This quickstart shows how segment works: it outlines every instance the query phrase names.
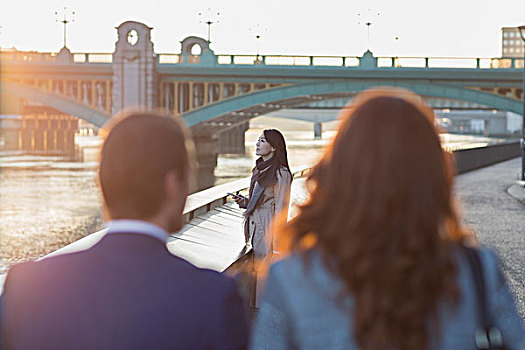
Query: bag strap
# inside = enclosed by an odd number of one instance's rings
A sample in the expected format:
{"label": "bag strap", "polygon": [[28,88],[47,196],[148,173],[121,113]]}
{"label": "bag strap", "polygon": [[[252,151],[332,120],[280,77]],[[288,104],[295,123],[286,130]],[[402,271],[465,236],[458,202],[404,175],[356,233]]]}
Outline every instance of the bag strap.
{"label": "bag strap", "polygon": [[499,329],[491,325],[487,308],[486,297],[485,280],[483,275],[482,262],[478,250],[474,248],[463,246],[466,255],[473,274],[476,291],[477,308],[481,322],[481,329],[476,329],[474,337],[475,337],[475,342],[478,349],[505,349],[501,333]]}
{"label": "bag strap", "polygon": [[482,327],[486,329],[489,325],[487,314],[486,304],[485,287],[485,281],[483,276],[482,265],[481,260],[478,253],[476,249],[469,247],[464,246],[466,253],[473,274],[476,291],[477,309],[478,309]]}

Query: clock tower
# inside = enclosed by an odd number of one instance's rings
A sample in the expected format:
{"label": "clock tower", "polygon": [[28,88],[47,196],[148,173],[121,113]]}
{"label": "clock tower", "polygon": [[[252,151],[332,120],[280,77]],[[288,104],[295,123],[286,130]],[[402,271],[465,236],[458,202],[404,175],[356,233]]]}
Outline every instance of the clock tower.
{"label": "clock tower", "polygon": [[112,114],[116,113],[123,109],[128,108],[139,107],[149,109],[157,108],[156,73],[156,57],[151,39],[151,28],[141,23],[132,21],[126,21],[116,28],[118,32],[118,38],[113,56],[113,97]]}

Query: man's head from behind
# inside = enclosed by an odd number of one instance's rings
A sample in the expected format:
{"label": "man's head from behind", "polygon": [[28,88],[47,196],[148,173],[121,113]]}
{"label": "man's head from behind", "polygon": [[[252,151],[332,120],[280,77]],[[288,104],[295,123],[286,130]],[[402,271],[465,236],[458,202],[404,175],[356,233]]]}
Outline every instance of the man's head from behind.
{"label": "man's head from behind", "polygon": [[188,140],[182,122],[160,114],[149,112],[132,112],[117,118],[117,122],[111,127],[102,148],[99,179],[107,212],[112,220],[123,219],[134,219],[152,222],[171,232],[181,229],[182,224],[182,212],[188,191],[191,159],[191,144]]}

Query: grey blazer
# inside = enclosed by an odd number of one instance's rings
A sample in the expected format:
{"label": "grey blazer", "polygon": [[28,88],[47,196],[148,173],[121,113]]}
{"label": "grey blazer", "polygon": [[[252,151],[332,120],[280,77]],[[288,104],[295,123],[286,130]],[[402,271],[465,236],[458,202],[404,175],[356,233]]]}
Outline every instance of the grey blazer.
{"label": "grey blazer", "polygon": [[[293,255],[273,265],[270,271],[266,288],[254,326],[250,349],[358,349],[351,330],[352,320],[353,299],[350,295],[342,304],[337,302],[337,295],[342,283],[332,276],[325,267],[319,253],[314,251],[309,269],[305,269],[303,261],[299,255]],[[439,308],[439,318],[442,332],[430,340],[430,349],[466,350],[475,348],[473,337],[474,331],[479,323],[476,307],[474,280],[467,259],[458,252],[455,257],[458,262],[458,286],[461,294],[459,304],[454,308],[444,303]],[[525,329],[516,309],[513,298],[506,283],[497,269],[498,262],[494,253],[486,249],[481,249],[481,257],[486,281],[488,309],[496,326],[502,331],[506,345],[512,349],[525,349]]]}

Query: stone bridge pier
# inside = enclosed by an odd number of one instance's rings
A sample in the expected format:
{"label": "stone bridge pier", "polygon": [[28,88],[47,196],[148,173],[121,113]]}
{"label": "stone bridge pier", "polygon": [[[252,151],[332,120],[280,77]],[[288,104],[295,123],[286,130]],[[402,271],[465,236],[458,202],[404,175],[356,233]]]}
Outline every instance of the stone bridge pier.
{"label": "stone bridge pier", "polygon": [[59,154],[70,155],[74,154],[75,150],[74,136],[78,129],[78,119],[72,116],[61,114],[31,113],[1,120],[3,149],[7,151],[23,151],[28,153],[43,154]]}
{"label": "stone bridge pier", "polygon": [[193,139],[195,146],[195,153],[197,165],[195,180],[193,182],[191,192],[193,192],[207,188],[215,185],[215,178],[214,171],[217,164],[217,136],[213,134],[201,132],[197,131],[192,132]]}
{"label": "stone bridge pier", "polygon": [[249,121],[247,121],[227,129],[218,133],[217,137],[218,149],[218,154],[245,154],[245,133],[249,128]]}

